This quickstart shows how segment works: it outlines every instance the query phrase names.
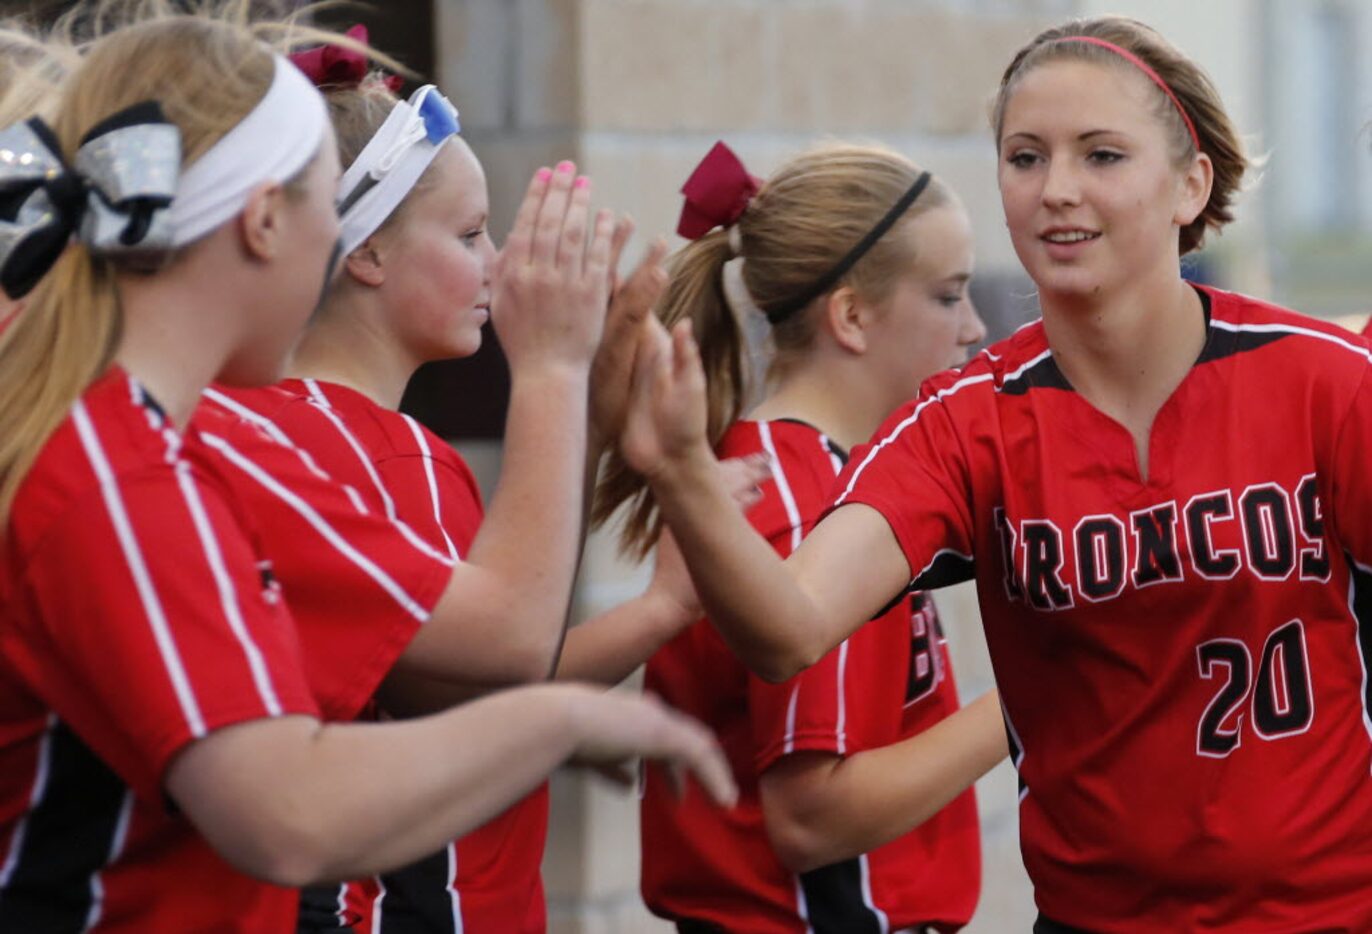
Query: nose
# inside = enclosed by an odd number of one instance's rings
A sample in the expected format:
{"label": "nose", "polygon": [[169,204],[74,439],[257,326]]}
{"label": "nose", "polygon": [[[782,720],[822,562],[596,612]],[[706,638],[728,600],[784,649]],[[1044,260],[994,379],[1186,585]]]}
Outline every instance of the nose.
{"label": "nose", "polygon": [[1041,197],[1044,204],[1050,207],[1059,207],[1077,204],[1080,200],[1080,188],[1076,169],[1069,158],[1049,158],[1047,165]]}
{"label": "nose", "polygon": [[987,329],[970,297],[964,303],[964,310],[959,323],[958,341],[961,346],[971,346],[983,342],[987,335]]}
{"label": "nose", "polygon": [[498,251],[488,233],[482,232],[478,256],[479,254],[484,279],[489,283]]}

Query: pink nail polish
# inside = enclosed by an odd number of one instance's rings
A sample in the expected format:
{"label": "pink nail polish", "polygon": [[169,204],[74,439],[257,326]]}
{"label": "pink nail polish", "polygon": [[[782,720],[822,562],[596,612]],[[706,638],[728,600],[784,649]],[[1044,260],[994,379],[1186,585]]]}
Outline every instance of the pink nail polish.
{"label": "pink nail polish", "polygon": [[552,170],[546,167],[542,167],[536,171],[536,179],[540,182],[547,182],[552,176]]}
{"label": "pink nail polish", "polygon": [[573,171],[575,167],[573,162],[564,160],[558,164],[556,168],[559,173],[569,173]]}
{"label": "pink nail polish", "polygon": [[574,188],[579,189],[583,189],[588,187],[590,183],[590,179],[585,176],[579,176],[574,183]]}

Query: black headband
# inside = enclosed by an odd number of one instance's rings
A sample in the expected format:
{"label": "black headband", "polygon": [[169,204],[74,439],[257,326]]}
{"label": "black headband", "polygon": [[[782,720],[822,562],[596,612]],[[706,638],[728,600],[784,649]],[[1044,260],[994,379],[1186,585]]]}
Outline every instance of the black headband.
{"label": "black headband", "polygon": [[847,273],[900,218],[922,193],[932,179],[929,171],[923,171],[912,185],[877,224],[828,272],[797,297],[765,313],[768,322],[773,325],[780,323],[830,289]]}

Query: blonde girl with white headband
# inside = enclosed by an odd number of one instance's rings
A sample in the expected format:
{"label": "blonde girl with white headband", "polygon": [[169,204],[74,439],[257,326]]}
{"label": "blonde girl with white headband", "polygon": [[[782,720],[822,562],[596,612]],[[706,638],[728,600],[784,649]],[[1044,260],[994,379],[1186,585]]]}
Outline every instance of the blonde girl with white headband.
{"label": "blonde girl with white headband", "polygon": [[772,678],[786,677],[856,629],[900,590],[974,578],[1019,777],[1021,846],[1040,912],[1036,932],[1372,931],[1372,694],[1372,491],[1365,474],[1372,443],[1372,353],[1340,327],[1181,278],[1179,259],[1228,222],[1247,159],[1215,88],[1197,64],[1138,21],[1108,17],[1070,22],[1034,37],[1006,67],[993,114],[1000,191],[1009,235],[1040,296],[1043,316],[958,370],[934,377],[852,457],[827,515],[784,565],[733,516],[710,473],[694,352],[687,334],[643,376],[646,405],[633,416],[628,460],[649,474],[653,491],[683,549],[713,623],[749,666]]}
{"label": "blonde girl with white headband", "polygon": [[279,931],[295,923],[296,895],[287,886],[387,869],[414,858],[497,812],[572,753],[607,762],[638,751],[664,754],[698,770],[722,798],[730,792],[717,755],[701,731],[653,706],[567,686],[510,691],[441,716],[386,726],[323,726],[302,666],[295,627],[260,545],[271,530],[254,523],[222,472],[185,427],[207,382],[261,383],[276,379],[325,280],[338,227],[334,204],[338,166],[323,101],[305,79],[239,24],[207,15],[163,15],[120,28],[94,42],[62,89],[52,130],[38,120],[8,126],[0,139],[0,285],[28,304],[0,337],[0,556],[0,776],[0,928],[30,931]]}
{"label": "blonde girl with white headband", "polygon": [[[518,315],[518,307],[537,307],[528,291],[542,272],[513,263],[520,246],[512,240],[498,261],[487,227],[489,209],[483,168],[460,134],[456,109],[430,84],[402,101],[359,51],[330,45],[292,56],[324,90],[346,170],[340,189],[342,272],[315,315],[285,382],[263,389],[214,388],[206,406],[244,418],[244,429],[282,433],[332,476],[353,486],[376,513],[393,516],[440,553],[461,562],[441,606],[427,622],[339,601],[333,569],[301,563],[309,548],[286,549],[275,565],[298,616],[325,617],[303,646],[315,669],[333,668],[360,701],[376,690],[379,709],[389,716],[416,716],[497,688],[560,674],[614,684],[699,613],[689,579],[678,562],[664,561],[647,593],[578,627],[563,638],[580,540],[584,467],[617,432],[639,322],[660,290],[659,245],[620,288],[610,308],[611,330],[593,362],[591,342],[569,351],[546,316]],[[302,931],[353,923],[370,930],[403,918],[430,931],[505,932],[544,930],[545,911],[540,872],[548,809],[547,788],[542,787],[493,821],[414,866],[370,880],[305,892]],[[488,522],[471,471],[448,444],[396,409],[411,374],[426,361],[468,356],[479,348],[487,316],[493,316],[513,378],[501,477]],[[541,171],[533,183],[577,207],[589,199],[590,182],[566,162]],[[333,490],[314,488],[325,504],[338,499]],[[629,230],[618,228],[610,265]]]}

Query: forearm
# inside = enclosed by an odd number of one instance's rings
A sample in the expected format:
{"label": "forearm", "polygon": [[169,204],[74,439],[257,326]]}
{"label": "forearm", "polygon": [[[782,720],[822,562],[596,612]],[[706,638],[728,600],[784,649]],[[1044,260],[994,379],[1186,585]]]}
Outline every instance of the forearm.
{"label": "forearm", "polygon": [[922,733],[889,746],[802,764],[788,776],[785,761],[763,775],[760,783],[767,829],[775,850],[788,868],[800,872],[852,858],[872,850],[913,830],[948,804],[1009,753],[997,693],[991,692]]}
{"label": "forearm", "polygon": [[684,556],[705,612],[730,648],[758,676],[775,681],[784,680],[815,661],[831,646],[825,623],[814,601],[765,539],[758,535],[733,503],[709,452],[702,448],[691,457],[651,480],[656,501]]}
{"label": "forearm", "polygon": [[[288,885],[365,875],[409,863],[479,825],[527,793],[575,749],[577,741],[575,718],[557,686],[543,686],[491,696],[438,716],[398,723],[325,725],[300,717],[288,721],[259,721],[228,729],[239,735],[221,737],[241,748],[221,744],[212,767],[194,760],[195,747],[173,766],[167,787],[223,856],[243,870]],[[244,806],[233,789],[252,789],[253,805]],[[262,762],[271,762],[272,781],[262,781]]]}
{"label": "forearm", "polygon": [[483,578],[479,592],[464,595],[466,617],[485,616],[475,635],[496,640],[477,643],[483,652],[497,653],[506,639],[517,652],[536,655],[539,678],[549,675],[563,635],[582,537],[587,436],[586,411],[587,374],[585,368],[567,367],[513,377],[500,482],[466,560]]}
{"label": "forearm", "polygon": [[571,629],[568,633],[556,673],[557,680],[589,681],[607,685],[619,683],[641,665],[659,648],[693,621],[679,604],[650,591],[640,596],[602,613]]}

